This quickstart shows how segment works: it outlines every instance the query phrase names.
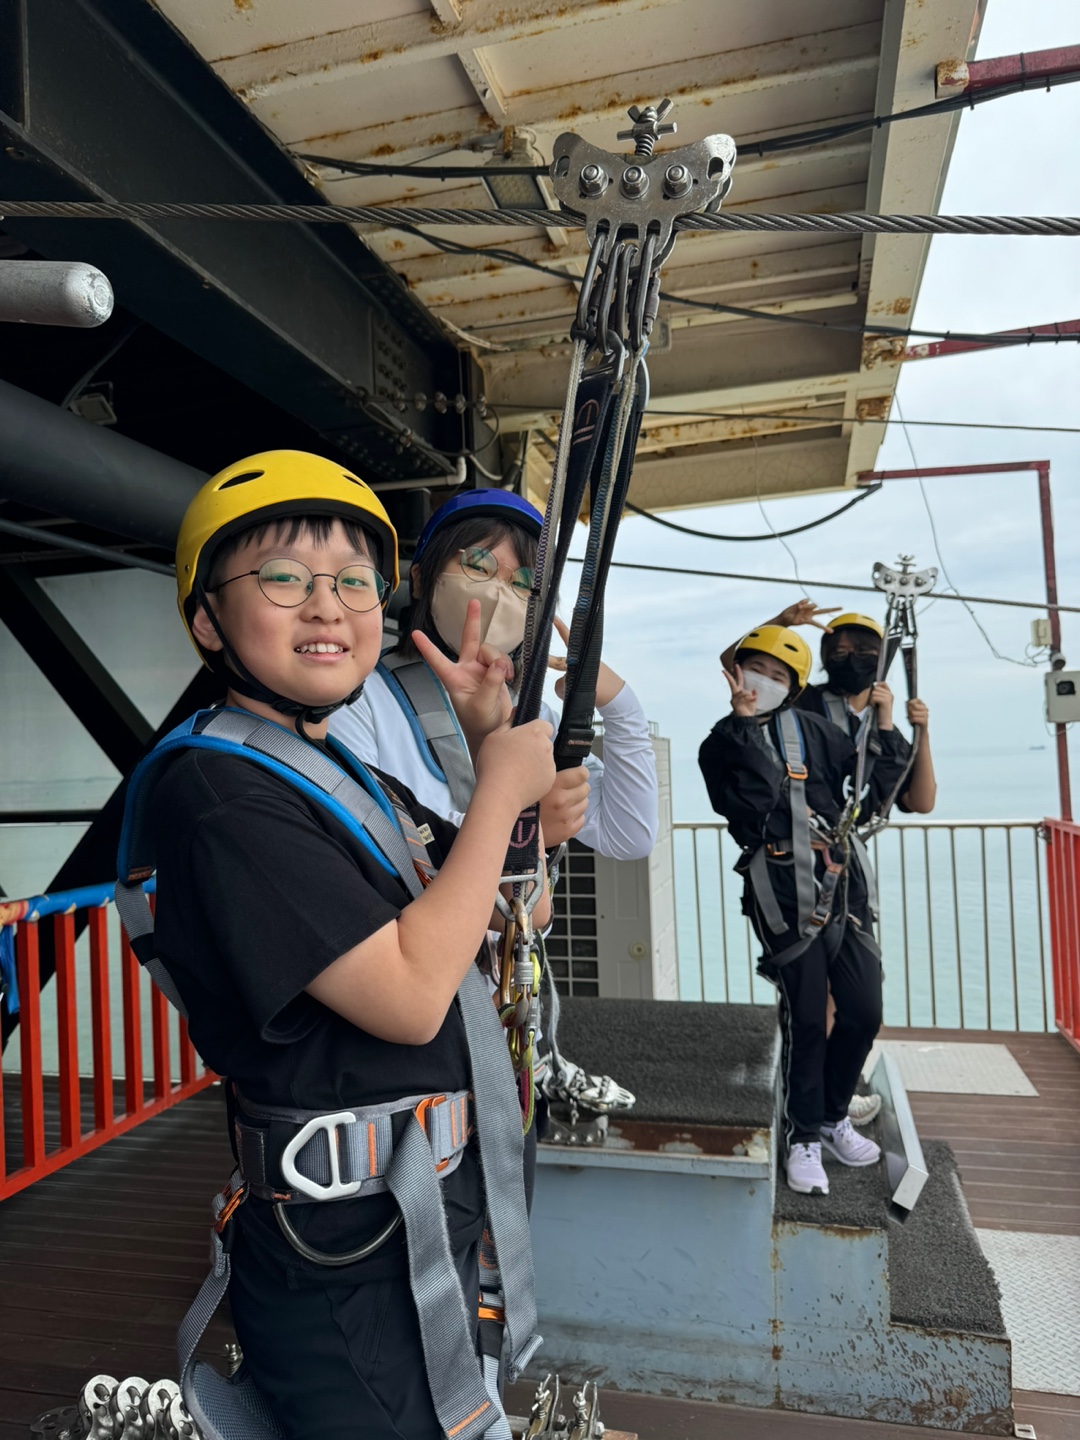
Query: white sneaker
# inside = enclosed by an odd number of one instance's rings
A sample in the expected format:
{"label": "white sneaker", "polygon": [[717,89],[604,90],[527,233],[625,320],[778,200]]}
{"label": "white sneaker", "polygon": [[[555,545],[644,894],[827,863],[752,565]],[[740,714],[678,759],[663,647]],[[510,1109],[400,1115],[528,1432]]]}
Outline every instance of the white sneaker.
{"label": "white sneaker", "polygon": [[851,1120],[846,1117],[834,1126],[821,1126],[822,1145],[843,1164],[854,1167],[863,1167],[875,1164],[881,1156],[880,1148],[875,1142],[859,1134],[853,1127]]}
{"label": "white sneaker", "polygon": [[864,1126],[870,1123],[879,1113],[881,1109],[881,1098],[878,1094],[863,1095],[855,1094],[848,1105],[848,1117],[855,1126]]}
{"label": "white sneaker", "polygon": [[790,1146],[786,1163],[787,1183],[789,1188],[799,1193],[828,1195],[829,1191],[829,1181],[822,1162],[820,1142],[795,1143]]}

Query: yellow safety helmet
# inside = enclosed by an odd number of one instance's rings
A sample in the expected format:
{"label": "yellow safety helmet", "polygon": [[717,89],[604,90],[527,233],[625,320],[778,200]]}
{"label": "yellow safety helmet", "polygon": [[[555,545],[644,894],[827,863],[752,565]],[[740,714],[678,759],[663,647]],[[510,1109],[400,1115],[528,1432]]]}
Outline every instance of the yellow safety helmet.
{"label": "yellow safety helmet", "polygon": [[813,663],[810,649],[803,638],[793,630],[776,625],[765,625],[756,628],[743,637],[736,647],[736,655],[745,650],[755,651],[769,655],[781,661],[794,671],[798,688],[792,695],[802,692],[809,680]]}
{"label": "yellow safety helmet", "polygon": [[868,616],[852,612],[843,614],[828,622],[830,629],[834,631],[843,627],[854,627],[868,629],[877,635],[879,639],[884,639],[884,629],[878,621]]}
{"label": "yellow safety helmet", "polygon": [[329,459],[301,451],[277,450],[246,457],[214,475],[194,496],[182,521],[177,543],[176,566],[179,610],[192,641],[191,623],[197,604],[196,585],[206,586],[215,552],[229,535],[261,523],[294,516],[327,515],[355,522],[374,535],[380,545],[376,565],[390,583],[382,601],[384,608],[399,581],[397,535],[381,501],[363,480]]}

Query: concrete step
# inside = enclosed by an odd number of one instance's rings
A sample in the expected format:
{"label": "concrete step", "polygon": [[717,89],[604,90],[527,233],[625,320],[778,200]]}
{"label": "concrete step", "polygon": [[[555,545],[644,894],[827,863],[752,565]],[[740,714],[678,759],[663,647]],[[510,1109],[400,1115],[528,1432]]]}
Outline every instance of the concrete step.
{"label": "concrete step", "polygon": [[559,1049],[590,1071],[608,1073],[639,1096],[633,1112],[613,1117],[607,1144],[588,1152],[568,1146],[540,1146],[533,1222],[544,1367],[623,1390],[994,1434],[1012,1432],[1009,1350],[992,1275],[977,1246],[948,1146],[925,1146],[930,1178],[906,1227],[891,1219],[885,1165],[856,1171],[830,1164],[831,1195],[802,1197],[787,1190],[778,1162],[776,1115],[780,1061],[774,1013],[766,1007],[687,1003],[580,1000],[567,1003]]}

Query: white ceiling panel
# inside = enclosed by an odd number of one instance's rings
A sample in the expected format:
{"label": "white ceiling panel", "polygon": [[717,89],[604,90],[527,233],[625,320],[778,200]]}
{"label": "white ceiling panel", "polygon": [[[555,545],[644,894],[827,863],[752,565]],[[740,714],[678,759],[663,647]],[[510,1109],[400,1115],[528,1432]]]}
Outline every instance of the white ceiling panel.
{"label": "white ceiling panel", "polygon": [[[480,165],[510,127],[523,133],[546,163],[557,133],[570,128],[606,150],[620,150],[627,106],[673,98],[678,135],[660,144],[675,147],[721,130],[743,144],[728,208],[747,211],[933,210],[938,200],[956,118],[869,130],[778,155],[755,156],[752,141],[931,102],[936,63],[974,50],[982,4],[975,0],[649,0],[332,0],[158,0],[163,11],[286,148],[342,159],[418,165],[415,175],[346,176],[330,167],[307,167],[311,179],[336,203],[489,207],[489,196],[476,178],[440,183],[423,175],[423,164]],[[682,235],[663,275],[662,327],[650,359],[655,401],[667,408],[745,411],[746,422],[707,419],[648,422],[635,479],[636,503],[672,506],[842,486],[873,461],[877,439],[845,422],[866,404],[885,414],[900,367],[863,347],[857,328],[865,313],[901,323],[913,306],[928,243],[925,238],[833,239],[810,235],[713,234]],[[505,435],[526,427],[552,433],[565,384],[568,328],[586,248],[580,230],[427,226],[423,237],[366,225],[361,237],[476,356]],[[679,298],[751,308],[762,316],[751,320],[678,305]],[[536,449],[525,468],[535,494],[541,494],[549,450]],[[841,329],[797,329],[769,317],[802,315]],[[443,254],[438,238],[509,254]],[[759,415],[768,410],[804,415],[810,429]],[[552,268],[551,276],[511,263],[514,259]]]}

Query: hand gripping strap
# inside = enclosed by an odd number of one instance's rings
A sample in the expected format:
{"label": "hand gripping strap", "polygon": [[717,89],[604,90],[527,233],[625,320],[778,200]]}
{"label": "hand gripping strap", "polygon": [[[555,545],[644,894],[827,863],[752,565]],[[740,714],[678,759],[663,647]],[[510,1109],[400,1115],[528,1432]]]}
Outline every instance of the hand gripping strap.
{"label": "hand gripping strap", "polygon": [[426,763],[432,752],[441,768],[437,776],[448,785],[454,809],[463,813],[469,806],[475,785],[475,772],[465,739],[443,686],[424,660],[410,661],[395,655],[386,655],[377,666],[416,733],[420,752]]}

